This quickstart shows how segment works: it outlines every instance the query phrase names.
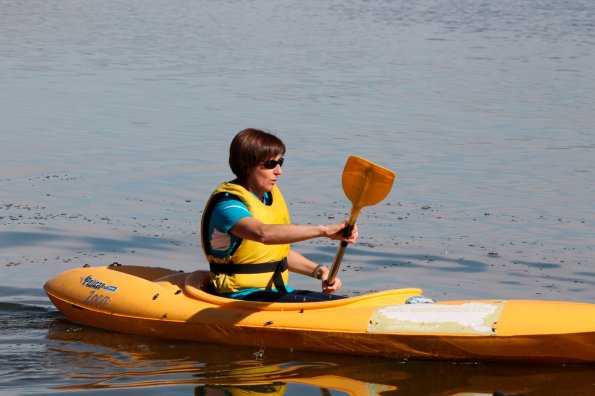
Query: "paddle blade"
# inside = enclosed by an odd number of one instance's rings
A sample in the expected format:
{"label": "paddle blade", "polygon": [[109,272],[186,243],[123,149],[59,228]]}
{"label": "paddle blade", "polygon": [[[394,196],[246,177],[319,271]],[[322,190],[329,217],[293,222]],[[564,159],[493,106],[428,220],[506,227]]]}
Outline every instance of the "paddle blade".
{"label": "paddle blade", "polygon": [[[391,189],[396,176],[394,172],[357,156],[350,156],[347,161],[343,171],[342,180],[343,189],[345,194],[352,203],[352,207],[347,227],[345,226],[344,235],[348,236],[354,226],[360,211],[363,207],[377,204],[387,196]],[[348,243],[343,241],[339,247],[327,279],[329,285],[333,284]]]}
{"label": "paddle blade", "polygon": [[347,161],[343,171],[342,180],[343,189],[345,194],[352,203],[357,211],[363,207],[377,204],[385,198],[391,190],[396,176],[394,172],[360,157],[354,156],[350,156]]}

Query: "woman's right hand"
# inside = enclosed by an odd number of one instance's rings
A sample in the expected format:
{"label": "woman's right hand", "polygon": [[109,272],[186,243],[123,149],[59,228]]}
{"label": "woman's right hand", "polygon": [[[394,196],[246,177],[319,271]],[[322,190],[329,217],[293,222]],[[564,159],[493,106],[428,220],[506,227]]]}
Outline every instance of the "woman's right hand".
{"label": "woman's right hand", "polygon": [[342,284],[341,280],[337,277],[336,276],[332,284],[329,284],[327,279],[330,273],[328,268],[326,267],[322,267],[321,272],[322,289],[324,293],[332,294],[339,290],[341,288]]}

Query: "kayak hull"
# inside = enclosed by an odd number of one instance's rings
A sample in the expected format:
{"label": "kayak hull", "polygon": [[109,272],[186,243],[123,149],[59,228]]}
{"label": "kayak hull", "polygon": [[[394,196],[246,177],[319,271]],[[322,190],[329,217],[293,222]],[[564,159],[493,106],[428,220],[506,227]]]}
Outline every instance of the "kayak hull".
{"label": "kayak hull", "polygon": [[49,280],[44,287],[51,301],[64,316],[73,322],[112,331],[181,340],[261,347],[272,347],[356,355],[466,361],[585,362],[595,362],[595,304],[548,301],[510,300],[447,301],[433,304],[405,304],[408,300],[423,293],[418,289],[399,289],[318,303],[274,303],[248,302],[223,298],[206,293],[203,289],[209,272],[199,271],[191,273],[177,272],[161,268],[117,265],[104,267],[86,267],[69,270]]}

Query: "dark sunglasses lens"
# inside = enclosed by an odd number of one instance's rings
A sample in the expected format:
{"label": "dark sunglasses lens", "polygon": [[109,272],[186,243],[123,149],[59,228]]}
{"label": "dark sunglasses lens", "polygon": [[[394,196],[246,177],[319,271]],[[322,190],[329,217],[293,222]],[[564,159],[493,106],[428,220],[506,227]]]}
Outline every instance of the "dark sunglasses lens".
{"label": "dark sunglasses lens", "polygon": [[282,166],[284,161],[284,158],[282,158],[278,160],[270,160],[264,161],[263,166],[267,169],[273,169],[278,165]]}

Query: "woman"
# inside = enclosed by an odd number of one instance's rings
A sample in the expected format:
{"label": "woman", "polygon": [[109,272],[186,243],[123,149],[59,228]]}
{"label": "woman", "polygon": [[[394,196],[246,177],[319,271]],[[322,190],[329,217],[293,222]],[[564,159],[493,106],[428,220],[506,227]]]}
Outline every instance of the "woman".
{"label": "woman", "polygon": [[[290,302],[319,301],[343,297],[334,294],[341,286],[340,278],[335,278],[333,285],[327,282],[329,272],[327,268],[312,261],[289,247],[291,243],[322,237],[354,243],[357,238],[357,226],[347,238],[342,235],[348,221],[334,224],[309,226],[290,224],[290,217],[283,197],[276,184],[281,174],[286,147],[279,138],[269,133],[255,129],[245,129],[236,135],[230,145],[229,164],[236,177],[234,181],[222,183],[212,194],[203,213],[201,230],[203,250],[210,265],[212,286],[218,295],[246,300]],[[310,276],[321,280],[323,293],[291,289],[287,286],[288,271]]]}

